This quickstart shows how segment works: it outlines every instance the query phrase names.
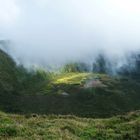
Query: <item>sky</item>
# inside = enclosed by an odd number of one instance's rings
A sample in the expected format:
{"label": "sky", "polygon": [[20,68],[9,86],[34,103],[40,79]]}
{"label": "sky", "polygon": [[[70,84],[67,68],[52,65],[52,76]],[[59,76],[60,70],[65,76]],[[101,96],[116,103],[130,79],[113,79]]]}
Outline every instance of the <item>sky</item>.
{"label": "sky", "polygon": [[70,61],[92,61],[98,54],[102,52],[106,53],[109,58],[113,59],[117,58],[120,62],[124,62],[124,55],[130,51],[138,51],[140,48],[140,0],[0,0],[0,40],[10,40],[9,53],[14,57],[16,61],[23,63],[26,65],[37,65],[60,64]]}

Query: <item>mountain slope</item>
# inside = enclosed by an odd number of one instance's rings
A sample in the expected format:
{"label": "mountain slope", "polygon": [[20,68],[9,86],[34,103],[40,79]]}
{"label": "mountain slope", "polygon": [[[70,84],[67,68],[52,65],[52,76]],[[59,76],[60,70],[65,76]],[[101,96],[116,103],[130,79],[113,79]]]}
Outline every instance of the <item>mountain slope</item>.
{"label": "mountain slope", "polygon": [[102,74],[85,72],[77,72],[53,73],[47,72],[43,70],[38,70],[28,71],[21,66],[17,66],[10,56],[0,50],[0,109],[4,111],[9,112],[26,113],[48,114],[74,115],[82,117],[106,117],[131,111],[140,109],[140,101],[139,103],[140,95],[140,84],[137,76],[137,79],[126,76],[111,76],[106,74]]}
{"label": "mountain slope", "polygon": [[7,93],[14,93],[15,87],[16,87],[17,79],[16,74],[17,70],[15,62],[14,62],[10,56],[1,50],[0,51],[0,92]]}

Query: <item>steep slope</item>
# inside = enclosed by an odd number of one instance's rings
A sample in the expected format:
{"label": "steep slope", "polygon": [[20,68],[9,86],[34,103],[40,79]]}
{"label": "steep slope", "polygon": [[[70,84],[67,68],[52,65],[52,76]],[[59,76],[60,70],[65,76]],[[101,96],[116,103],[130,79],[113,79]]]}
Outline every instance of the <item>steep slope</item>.
{"label": "steep slope", "polygon": [[15,91],[16,86],[17,82],[17,78],[16,74],[17,72],[17,68],[15,63],[9,55],[4,52],[5,51],[0,50],[0,93],[14,93]]}
{"label": "steep slope", "polygon": [[44,87],[47,83],[49,79],[46,72],[44,71],[39,70],[35,71],[28,71],[21,65],[22,66],[17,66],[13,59],[6,53],[2,50],[0,48],[0,109],[3,110],[12,112],[19,111],[20,97],[21,99],[23,95],[33,95],[39,93]]}
{"label": "steep slope", "polygon": [[11,111],[15,110],[16,106],[17,106],[16,103],[16,99],[15,95],[19,93],[18,92],[19,85],[18,79],[17,77],[18,69],[15,63],[11,57],[7,54],[4,51],[0,50],[0,110]]}

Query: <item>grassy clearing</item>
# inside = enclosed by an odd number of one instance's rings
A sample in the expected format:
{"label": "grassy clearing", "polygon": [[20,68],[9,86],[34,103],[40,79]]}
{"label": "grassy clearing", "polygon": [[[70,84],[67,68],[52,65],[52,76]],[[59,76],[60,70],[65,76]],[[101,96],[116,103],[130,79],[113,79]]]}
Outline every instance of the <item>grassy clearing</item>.
{"label": "grassy clearing", "polygon": [[140,112],[136,111],[138,112],[131,112],[124,116],[119,116],[107,119],[94,119],[80,118],[73,116],[64,116],[58,115],[60,116],[50,115],[49,116],[43,115],[25,115],[27,116],[19,115],[14,115],[6,114],[1,112],[0,115],[0,139],[3,140],[7,139],[12,140],[95,140],[93,139],[100,140],[139,140],[140,138]]}
{"label": "grassy clearing", "polygon": [[107,75],[103,74],[90,73],[86,72],[87,73],[76,72],[72,72],[74,73],[65,73],[57,75],[53,80],[53,83],[56,84],[80,84],[85,81],[90,79],[97,78],[97,77],[100,78],[107,78]]}
{"label": "grassy clearing", "polygon": [[94,75],[90,74],[92,73],[66,73],[64,74],[59,75],[55,78],[54,83],[57,84],[81,84],[81,81],[86,79]]}

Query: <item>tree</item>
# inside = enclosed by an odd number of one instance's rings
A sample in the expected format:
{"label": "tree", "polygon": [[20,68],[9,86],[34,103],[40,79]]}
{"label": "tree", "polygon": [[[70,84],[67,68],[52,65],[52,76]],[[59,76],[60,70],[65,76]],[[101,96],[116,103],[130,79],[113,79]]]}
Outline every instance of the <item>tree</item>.
{"label": "tree", "polygon": [[102,54],[98,55],[98,57],[96,59],[95,63],[93,63],[93,72],[104,73],[108,72],[107,71],[107,66],[106,68],[107,61],[104,55]]}

